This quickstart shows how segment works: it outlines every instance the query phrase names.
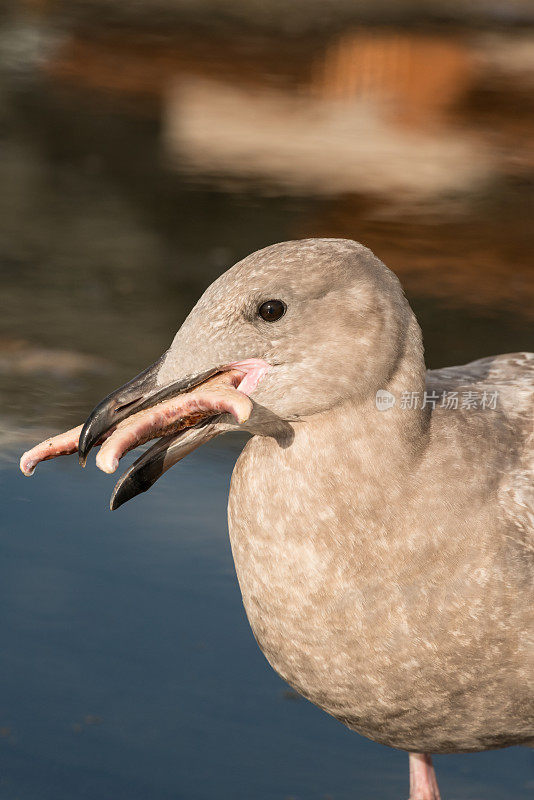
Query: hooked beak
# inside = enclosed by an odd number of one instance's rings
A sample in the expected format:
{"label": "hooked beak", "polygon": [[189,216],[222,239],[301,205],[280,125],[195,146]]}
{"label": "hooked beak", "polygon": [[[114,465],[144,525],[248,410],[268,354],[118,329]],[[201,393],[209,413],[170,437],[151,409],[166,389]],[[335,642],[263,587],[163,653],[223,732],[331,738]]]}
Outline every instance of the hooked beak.
{"label": "hooked beak", "polygon": [[[245,422],[253,408],[249,396],[270,366],[258,358],[210,369],[196,375],[191,375],[162,387],[158,386],[157,379],[165,355],[129,382],[107,396],[90,414],[81,431],[78,446],[80,464],[84,466],[91,448],[113,434],[119,424],[131,417],[137,420],[144,415],[139,413],[153,408],[156,418],[158,411],[175,398],[180,406],[186,406],[188,398],[193,400],[193,409],[184,417],[185,423],[157,429],[157,433],[146,437],[137,443],[154,438],[160,439],[137,459],[117,483],[111,498],[110,506],[112,511],[136,495],[148,490],[164,472],[199,446],[233,426],[221,423],[221,415],[229,412],[240,422]],[[114,471],[119,461],[111,460],[111,466],[105,458],[100,461],[104,446],[97,457],[97,464],[108,473]],[[227,388],[219,386],[207,393],[192,391],[204,384],[221,383],[224,378]],[[236,403],[225,397],[225,391],[237,399]]]}
{"label": "hooked beak", "polygon": [[98,404],[92,411],[84,424],[80,435],[78,448],[80,465],[84,468],[90,449],[106,435],[111,429],[134,413],[151,407],[167,399],[189,390],[200,384],[218,372],[217,367],[195,376],[190,376],[161,388],[157,389],[157,376],[166,354],[164,354],[156,362],[140,373],[130,381],[111,393]]}

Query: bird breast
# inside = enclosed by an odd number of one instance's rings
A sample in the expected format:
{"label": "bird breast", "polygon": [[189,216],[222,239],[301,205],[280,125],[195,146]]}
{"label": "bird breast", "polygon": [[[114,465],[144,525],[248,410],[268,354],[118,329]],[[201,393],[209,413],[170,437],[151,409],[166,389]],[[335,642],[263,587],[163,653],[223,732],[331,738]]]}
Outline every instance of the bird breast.
{"label": "bird breast", "polygon": [[[436,519],[439,534],[432,534],[432,518],[417,526],[418,497],[410,497],[409,483],[397,489],[408,496],[405,519],[397,512],[401,504],[386,501],[373,477],[364,481],[350,451],[328,453],[328,436],[319,450],[326,463],[343,465],[335,471],[321,469],[300,433],[288,452],[266,437],[253,437],[241,455],[233,473],[229,503],[229,524],[231,544],[246,613],[259,646],[274,669],[300,693],[350,727],[378,741],[401,748],[437,752],[484,749],[503,745],[492,740],[492,727],[513,741],[524,741],[529,724],[516,707],[525,700],[519,686],[524,662],[517,659],[520,646],[513,631],[521,628],[495,568],[478,543],[469,543],[468,537],[454,536]],[[426,546],[414,538],[413,529],[420,527]],[[490,529],[491,520],[476,520],[477,525]],[[479,692],[482,679],[488,691]],[[299,446],[309,455],[304,461]]]}

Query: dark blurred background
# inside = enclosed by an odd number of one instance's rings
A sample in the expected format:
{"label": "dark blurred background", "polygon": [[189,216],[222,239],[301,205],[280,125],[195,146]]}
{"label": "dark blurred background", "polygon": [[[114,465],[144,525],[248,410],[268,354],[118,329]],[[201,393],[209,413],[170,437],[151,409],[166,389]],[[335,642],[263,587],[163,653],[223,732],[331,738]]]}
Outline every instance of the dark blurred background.
{"label": "dark blurred background", "polygon": [[[533,348],[534,4],[528,0],[440,2],[436,0],[261,0],[21,0],[0,6],[0,427],[2,500],[3,694],[0,698],[0,799],[114,798],[399,798],[407,759],[350,734],[304,702],[294,703],[257,653],[241,609],[225,535],[225,496],[237,445],[223,441],[195,456],[116,516],[105,513],[108,480],[73,463],[45,465],[31,484],[15,474],[15,454],[29,439],[80,423],[97,400],[162,354],[196,298],[215,277],[250,251],[284,239],[336,235],[362,241],[399,275],[424,330],[428,366],[437,367],[500,352]],[[527,798],[534,788],[531,752],[514,749],[503,754],[439,759],[446,798]]]}

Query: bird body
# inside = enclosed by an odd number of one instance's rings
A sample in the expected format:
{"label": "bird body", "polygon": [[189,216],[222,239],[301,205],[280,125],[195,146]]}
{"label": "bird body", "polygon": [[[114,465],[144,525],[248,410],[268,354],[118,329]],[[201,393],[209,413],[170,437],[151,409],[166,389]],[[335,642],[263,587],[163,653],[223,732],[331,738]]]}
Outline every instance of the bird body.
{"label": "bird body", "polygon": [[207,289],[160,360],[97,405],[83,427],[41,444],[22,457],[21,468],[29,475],[40,460],[79,449],[82,464],[93,445],[104,442],[96,464],[112,472],[125,450],[155,436],[160,438],[119,480],[110,504],[115,508],[151,486],[170,466],[214,435],[240,429],[252,435],[233,470],[228,510],[231,545],[246,612],[258,644],[275,670],[300,693],[351,728],[381,743],[410,751],[411,800],[440,800],[429,753],[463,752],[534,743],[534,629],[532,617],[534,583],[534,353],[485,358],[463,366],[426,371],[420,329],[396,277],[365,247],[349,240],[313,239],[276,244],[248,257],[231,268]]}
{"label": "bird body", "polygon": [[[510,475],[520,475],[527,442],[524,420],[499,411],[423,410],[356,408],[349,403],[324,417],[294,424],[295,437],[286,448],[269,438],[253,437],[239,458],[232,479],[229,506],[229,525],[232,549],[247,615],[259,645],[273,668],[299,692],[353,729],[377,741],[406,750],[438,753],[480,750],[534,741],[532,604],[533,596],[534,538],[518,525],[509,502]],[[453,392],[459,386],[447,370],[427,372],[427,388],[445,385]],[[490,359],[457,369],[460,381],[495,362]],[[534,356],[518,356],[515,369],[534,370]],[[419,417],[417,426],[409,420],[410,435],[404,433],[404,419],[412,413]],[[480,384],[468,383],[465,391],[484,391]],[[490,386],[500,386],[498,375]]]}

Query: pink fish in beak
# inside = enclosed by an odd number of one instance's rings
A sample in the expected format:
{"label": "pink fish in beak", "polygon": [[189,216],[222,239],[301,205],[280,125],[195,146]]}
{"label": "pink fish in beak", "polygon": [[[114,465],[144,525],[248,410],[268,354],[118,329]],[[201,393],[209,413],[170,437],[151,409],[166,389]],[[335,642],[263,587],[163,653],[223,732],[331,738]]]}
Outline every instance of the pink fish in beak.
{"label": "pink fish in beak", "polygon": [[163,359],[160,360],[105,399],[92,411],[85,424],[46,440],[23,454],[20,463],[21,472],[30,477],[39,462],[79,451],[79,461],[84,466],[89,452],[93,446],[102,445],[96,460],[97,466],[107,473],[114,473],[122,457],[130,450],[154,439],[160,440],[138,459],[118,482],[111,498],[111,509],[116,509],[129,499],[146,490],[167,470],[199,446],[222,432],[220,424],[224,415],[230,415],[239,426],[249,419],[254,405],[249,397],[269,368],[269,364],[259,359],[251,359],[223,366],[163,387],[157,387],[156,378]]}

